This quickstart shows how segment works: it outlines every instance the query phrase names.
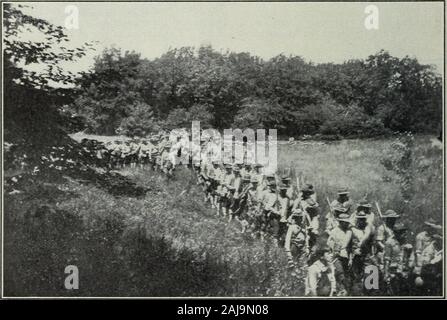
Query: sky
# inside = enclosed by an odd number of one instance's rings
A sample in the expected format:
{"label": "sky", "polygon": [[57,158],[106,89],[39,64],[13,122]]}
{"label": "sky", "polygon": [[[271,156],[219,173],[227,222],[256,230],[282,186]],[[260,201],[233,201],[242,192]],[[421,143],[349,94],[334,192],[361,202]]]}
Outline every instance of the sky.
{"label": "sky", "polygon": [[251,2],[239,3],[235,2],[141,3],[34,3],[29,3],[33,8],[25,11],[55,24],[64,26],[68,15],[64,9],[69,5],[75,5],[78,9],[79,29],[65,29],[74,46],[90,41],[98,41],[97,50],[67,68],[73,71],[85,71],[93,64],[93,56],[101,52],[103,48],[113,46],[140,53],[142,57],[151,59],[158,57],[169,49],[184,46],[193,46],[210,45],[216,50],[240,52],[247,52],[268,59],[282,53],[288,55],[298,55],[309,61],[316,63],[333,62],[337,63],[356,58],[362,59],[383,49],[398,57],[416,57],[421,63],[434,65],[439,73],[443,73],[443,2],[374,3],[378,9],[378,29],[368,30],[365,26],[365,20],[368,15],[364,9],[372,3],[255,3]]}

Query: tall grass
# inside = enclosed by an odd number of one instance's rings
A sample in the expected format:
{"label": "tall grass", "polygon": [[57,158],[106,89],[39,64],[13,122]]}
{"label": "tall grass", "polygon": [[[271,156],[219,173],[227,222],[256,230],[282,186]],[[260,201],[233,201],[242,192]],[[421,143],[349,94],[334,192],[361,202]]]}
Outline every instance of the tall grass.
{"label": "tall grass", "polygon": [[[52,182],[32,183],[20,194],[5,194],[5,295],[10,296],[302,296],[305,292],[303,283],[306,270],[303,265],[299,274],[292,276],[283,250],[266,241],[261,241],[239,232],[240,228],[236,220],[229,224],[204,204],[202,191],[194,185],[195,179],[190,170],[178,169],[173,180],[167,180],[163,175],[142,169],[127,169],[119,172],[149,192],[143,196],[119,196],[110,194],[101,184],[79,181],[66,177]],[[413,232],[418,232],[423,220],[431,216],[440,220],[442,216],[442,151],[432,147],[427,137],[418,137],[414,153],[416,173],[414,180],[418,190],[408,203],[404,203],[399,186],[392,175],[379,163],[391,141],[385,140],[350,140],[327,144],[281,145],[278,153],[280,169],[292,168],[315,186],[323,214],[328,210],[325,197],[334,198],[339,187],[350,187],[352,199],[358,200],[367,194],[370,201],[379,200],[383,211],[392,208],[401,213]],[[65,290],[64,285],[64,268],[70,264],[78,266],[80,274],[80,290]]]}
{"label": "tall grass", "polygon": [[[21,195],[8,195],[5,210],[9,216],[5,226],[5,295],[17,296],[209,296],[298,296],[303,294],[302,280],[291,279],[283,250],[268,243],[253,239],[249,236],[240,234],[237,222],[228,225],[226,221],[216,218],[210,210],[201,203],[202,195],[195,187],[179,196],[186,184],[193,179],[189,171],[179,170],[175,181],[166,181],[163,176],[144,170],[123,170],[123,174],[153,190],[144,197],[115,197],[94,186],[81,184],[70,179],[58,188],[70,191],[76,195],[52,200],[40,198],[30,202],[24,202]],[[43,230],[42,225],[23,228],[26,218],[11,219],[21,211],[24,215],[45,203],[51,208]],[[64,289],[64,267],[70,264],[77,265],[80,273],[80,289],[73,291]]]}
{"label": "tall grass", "polygon": [[415,191],[410,200],[403,199],[402,189],[394,172],[387,171],[380,161],[390,152],[392,140],[388,139],[346,140],[321,144],[307,144],[279,145],[278,157],[279,169],[291,168],[306,181],[315,184],[318,199],[324,215],[329,211],[326,196],[331,200],[337,196],[337,188],[348,186],[352,200],[357,201],[366,196],[371,203],[378,201],[382,212],[391,208],[402,215],[402,221],[406,223],[413,235],[421,230],[423,223],[427,218],[432,217],[440,223],[442,222],[443,212],[443,167],[442,150],[432,144],[430,136],[417,136],[413,150],[412,167],[414,174],[413,182]]}

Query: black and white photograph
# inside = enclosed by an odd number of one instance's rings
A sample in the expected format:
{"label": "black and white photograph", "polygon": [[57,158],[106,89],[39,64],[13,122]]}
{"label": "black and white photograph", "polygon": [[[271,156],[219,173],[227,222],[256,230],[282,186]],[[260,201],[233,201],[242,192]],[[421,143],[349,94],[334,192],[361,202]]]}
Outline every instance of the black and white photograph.
{"label": "black and white photograph", "polygon": [[[12,299],[59,298],[170,298],[367,299],[445,299],[445,201],[444,106],[445,36],[445,2],[224,2],[191,1],[165,2],[77,2],[2,2],[2,169],[1,298]],[[269,314],[268,304],[235,305],[219,312],[232,316]],[[212,315],[212,310],[184,306],[174,310],[179,315]]]}

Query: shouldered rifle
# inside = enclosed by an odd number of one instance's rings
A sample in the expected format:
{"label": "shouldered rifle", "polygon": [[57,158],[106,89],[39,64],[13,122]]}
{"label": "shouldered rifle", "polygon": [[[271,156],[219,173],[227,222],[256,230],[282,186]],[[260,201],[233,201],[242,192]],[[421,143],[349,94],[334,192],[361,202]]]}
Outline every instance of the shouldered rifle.
{"label": "shouldered rifle", "polygon": [[330,213],[332,216],[333,217],[335,218],[335,215],[334,215],[332,206],[328,197],[326,197],[326,201],[327,201],[329,207]]}
{"label": "shouldered rifle", "polygon": [[380,218],[383,219],[383,216],[378,202],[376,200],[375,204]]}

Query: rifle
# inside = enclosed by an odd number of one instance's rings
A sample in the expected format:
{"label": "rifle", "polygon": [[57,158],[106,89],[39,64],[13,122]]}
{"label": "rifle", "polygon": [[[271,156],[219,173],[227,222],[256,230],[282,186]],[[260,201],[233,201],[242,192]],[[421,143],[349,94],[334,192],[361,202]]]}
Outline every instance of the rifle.
{"label": "rifle", "polygon": [[328,204],[330,212],[333,217],[335,217],[334,215],[332,206],[328,197],[326,197],[326,200]]}
{"label": "rifle", "polygon": [[300,194],[301,187],[300,183],[300,180],[298,175],[296,175],[296,186],[297,198]]}
{"label": "rifle", "polygon": [[375,204],[378,211],[379,216],[383,221],[383,216],[378,202],[376,200]]}

